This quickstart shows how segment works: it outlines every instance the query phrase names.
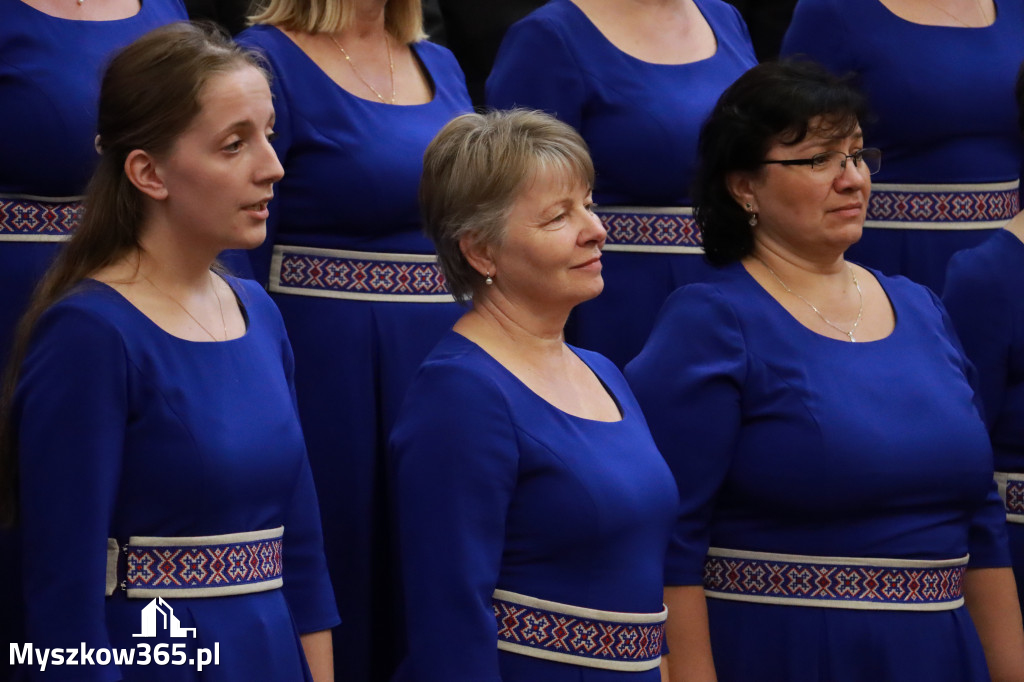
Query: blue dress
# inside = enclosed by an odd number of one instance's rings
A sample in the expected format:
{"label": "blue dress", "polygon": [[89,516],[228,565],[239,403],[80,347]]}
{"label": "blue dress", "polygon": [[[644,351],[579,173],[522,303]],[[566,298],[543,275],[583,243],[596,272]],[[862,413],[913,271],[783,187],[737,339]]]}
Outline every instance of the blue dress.
{"label": "blue dress", "polygon": [[[996,472],[1024,474],[1024,308],[1020,296],[1024,282],[1024,244],[1011,232],[1000,230],[982,245],[956,254],[950,261],[943,300],[957,330],[967,355],[978,370],[981,398],[994,452]],[[1021,603],[1024,609],[1024,523],[1009,523],[1007,528]]]}
{"label": "blue dress", "polygon": [[[714,33],[719,47],[712,57],[692,63],[673,65],[647,63],[624,53],[609,41],[571,0],[553,0],[508,29],[487,84],[487,104],[496,108],[525,107],[546,110],[578,130],[589,146],[596,170],[594,198],[599,207],[688,207],[692,205],[690,190],[697,158],[697,144],[700,128],[724,89],[756,62],[747,30],[736,8],[719,0],[696,0],[697,6]],[[702,257],[696,228],[688,216],[685,225],[654,221],[648,237],[640,238],[639,226],[620,223],[608,215],[601,215],[611,229],[603,260],[605,288],[601,296],[576,308],[565,333],[569,342],[600,352],[621,367],[640,350],[666,297],[680,285],[705,279],[711,270]]]}
{"label": "blue dress", "polygon": [[[821,336],[800,324],[739,265],[724,267],[715,281],[683,287],[671,296],[643,352],[627,368],[627,376],[650,423],[654,438],[677,478],[682,506],[667,560],[667,585],[700,585],[708,546],[732,550],[824,557],[851,557],[940,561],[970,555],[969,568],[1009,566],[1002,506],[992,476],[992,454],[968,376],[970,369],[939,301],[925,289],[902,278],[878,277],[893,306],[897,323],[891,335],[875,342],[848,343]],[[935,611],[864,610],[735,601],[708,597],[711,640],[719,681],[858,682],[865,680],[953,682],[989,679],[983,653],[966,607]]]}
{"label": "blue dress", "polygon": [[[136,16],[116,21],[79,21],[53,17],[18,0],[7,0],[0,8],[0,118],[3,139],[0,149],[0,269],[0,367],[7,364],[15,328],[35,286],[56,254],[59,243],[46,229],[28,235],[12,228],[12,221],[24,225],[5,203],[12,196],[64,198],[81,196],[99,158],[94,147],[99,86],[104,68],[112,53],[155,27],[188,18],[180,0],[145,0]],[[21,641],[21,594],[16,560],[0,563],[0,642]],[[0,555],[13,556],[17,542],[6,532],[0,533]],[[0,670],[0,680],[6,679],[6,670]]]}
{"label": "blue dress", "polygon": [[332,628],[338,621],[325,564],[317,505],[294,400],[291,352],[280,316],[270,299],[255,283],[229,279],[246,315],[247,332],[238,339],[217,343],[189,342],[166,333],[113,289],[88,279],[42,316],[21,373],[14,414],[19,445],[22,523],[26,539],[24,550],[29,642],[41,647],[130,647],[159,640],[136,640],[147,599],[128,599],[119,591],[105,599],[108,537],[125,544],[131,536],[184,537],[257,531],[283,526],[283,588],[243,595],[167,600],[183,627],[196,628],[195,639],[185,639],[189,647],[211,648],[219,642],[220,663],[197,674],[186,666],[49,666],[42,679],[137,680],[308,680],[298,635]]}
{"label": "blue dress", "polygon": [[[328,562],[343,623],[335,634],[336,679],[359,682],[386,677],[393,663],[396,630],[391,558],[385,513],[383,465],[387,434],[412,375],[436,342],[463,312],[428,273],[416,282],[424,285],[425,297],[410,293],[374,297],[372,287],[395,290],[406,271],[394,261],[408,254],[425,254],[419,260],[432,259],[433,247],[421,232],[417,194],[425,147],[450,119],[471,109],[463,75],[450,51],[425,41],[411,46],[432,82],[435,96],[429,104],[399,107],[361,99],[339,87],[279,29],[258,25],[240,34],[239,42],[264,52],[272,72],[278,137],[274,143],[286,175],[276,187],[265,246],[250,253],[256,280],[267,283],[275,245],[301,254],[277,266],[282,274],[269,276],[270,290],[283,315],[295,352],[299,408],[321,505]],[[342,291],[341,280],[368,284],[364,291]],[[351,260],[339,261],[324,249],[340,250]],[[393,259],[384,265],[372,258]]]}
{"label": "blue dress", "polygon": [[[948,259],[954,252],[980,244],[1017,212],[1020,197],[1014,184],[1024,164],[1013,86],[1024,55],[1024,0],[995,0],[997,20],[986,29],[920,25],[897,17],[878,0],[800,0],[782,46],[782,55],[807,54],[838,74],[853,72],[868,97],[872,120],[864,122],[866,144],[883,149],[882,170],[872,178],[874,186],[864,237],[847,252],[850,258],[892,274],[902,274],[941,293]],[[908,185],[952,185],[931,200],[909,199],[896,187]],[[957,192],[962,184],[977,185],[993,184],[978,201],[967,200]],[[938,222],[948,229],[934,229]]]}
{"label": "blue dress", "polygon": [[655,447],[638,405],[619,371],[605,358],[584,350],[575,351],[603,383],[623,413],[620,422],[599,422],[566,414],[538,396],[477,345],[453,331],[438,344],[415,377],[392,437],[392,459],[405,602],[408,654],[394,680],[404,682],[533,682],[658,681],[660,671],[622,672],[581,667],[497,650],[497,625],[490,598],[496,588],[564,604],[617,612],[654,613],[662,610],[663,559],[679,501],[669,470]]}

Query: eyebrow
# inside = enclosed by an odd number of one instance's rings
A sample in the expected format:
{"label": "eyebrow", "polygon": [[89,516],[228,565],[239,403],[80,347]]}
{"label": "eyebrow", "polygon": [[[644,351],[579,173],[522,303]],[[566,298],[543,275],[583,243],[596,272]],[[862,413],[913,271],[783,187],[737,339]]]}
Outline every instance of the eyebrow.
{"label": "eyebrow", "polygon": [[[224,127],[219,135],[224,136],[234,132],[240,129],[255,128],[259,127],[256,123],[249,119],[243,119],[234,122]],[[273,112],[269,118],[268,123],[271,127],[276,124],[276,112]]]}

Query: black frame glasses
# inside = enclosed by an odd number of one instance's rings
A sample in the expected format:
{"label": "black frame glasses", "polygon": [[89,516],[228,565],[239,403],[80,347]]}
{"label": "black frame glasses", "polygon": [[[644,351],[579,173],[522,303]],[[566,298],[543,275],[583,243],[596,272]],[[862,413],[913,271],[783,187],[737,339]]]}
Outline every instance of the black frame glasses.
{"label": "black frame glasses", "polygon": [[823,171],[831,167],[836,169],[837,175],[845,171],[848,158],[853,160],[856,169],[866,168],[869,174],[874,175],[880,170],[882,153],[880,148],[863,148],[849,155],[839,151],[828,151],[819,153],[809,158],[781,160],[768,159],[762,160],[761,164],[796,165],[810,166],[813,171]]}

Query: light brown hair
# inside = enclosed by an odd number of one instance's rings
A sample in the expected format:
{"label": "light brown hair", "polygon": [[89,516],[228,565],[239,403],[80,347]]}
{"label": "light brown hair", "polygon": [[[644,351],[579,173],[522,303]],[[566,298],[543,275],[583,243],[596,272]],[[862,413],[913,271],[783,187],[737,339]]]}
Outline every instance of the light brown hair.
{"label": "light brown hair", "polygon": [[433,242],[450,291],[457,301],[467,301],[482,279],[465,258],[460,246],[462,238],[468,236],[480,244],[501,244],[508,215],[516,199],[541,167],[561,169],[567,178],[593,187],[594,169],[586,143],[572,127],[543,112],[519,109],[508,111],[493,111],[483,114],[465,114],[454,119],[441,130],[426,149],[419,193],[425,233]]}

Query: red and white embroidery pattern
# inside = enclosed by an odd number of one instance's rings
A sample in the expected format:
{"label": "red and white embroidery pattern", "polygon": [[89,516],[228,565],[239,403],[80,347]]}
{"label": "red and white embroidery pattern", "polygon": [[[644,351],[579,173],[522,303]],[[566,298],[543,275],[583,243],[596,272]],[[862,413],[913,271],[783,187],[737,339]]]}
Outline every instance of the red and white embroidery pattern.
{"label": "red and white embroidery pattern", "polygon": [[127,589],[157,589],[166,590],[251,585],[282,578],[282,538],[278,538],[230,544],[193,546],[129,546],[126,553],[127,567],[125,580]]}
{"label": "red and white embroidery pattern", "polygon": [[495,598],[492,601],[500,641],[557,654],[582,657],[599,661],[618,661],[639,662],[654,661],[661,656],[664,633],[664,622],[640,624],[594,620],[526,606]]}
{"label": "red and white embroidery pattern", "polygon": [[932,604],[959,601],[962,597],[962,583],[966,565],[935,568],[853,565],[777,560],[708,556],[705,562],[704,585],[709,597],[733,595],[750,598],[755,601],[759,598],[837,601],[851,604]]}
{"label": "red and white embroidery pattern", "polygon": [[49,201],[0,197],[0,237],[17,235],[41,237],[65,237],[70,235],[80,222],[85,208],[80,201]]}
{"label": "red and white embroidery pattern", "polygon": [[601,219],[607,231],[606,247],[682,247],[699,249],[702,245],[699,229],[690,213],[648,213],[598,209],[596,213]]}
{"label": "red and white embroidery pattern", "polygon": [[443,274],[431,256],[425,256],[421,262],[363,258],[354,258],[326,255],[313,255],[283,251],[279,279],[281,287],[307,289],[354,294],[424,296],[434,296],[448,294]]}
{"label": "red and white embroidery pattern", "polygon": [[1008,513],[1017,514],[1024,514],[1024,480],[1014,479],[1007,481],[1005,495],[1005,505]]}
{"label": "red and white embroidery pattern", "polygon": [[1019,210],[1019,192],[1018,188],[991,190],[959,191],[909,191],[875,186],[871,194],[867,214],[867,221],[907,223],[934,222],[953,222],[1004,221],[1014,216]]}

